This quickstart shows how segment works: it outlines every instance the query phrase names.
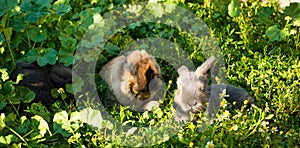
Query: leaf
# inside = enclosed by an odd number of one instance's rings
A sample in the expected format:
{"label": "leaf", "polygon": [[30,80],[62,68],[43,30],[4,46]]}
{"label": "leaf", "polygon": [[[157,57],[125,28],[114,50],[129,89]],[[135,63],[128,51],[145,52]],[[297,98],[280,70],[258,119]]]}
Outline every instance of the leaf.
{"label": "leaf", "polygon": [[81,87],[83,86],[84,82],[80,76],[75,76],[73,80],[75,81],[72,83],[73,93],[76,93],[81,92]]}
{"label": "leaf", "polygon": [[43,66],[49,63],[49,64],[54,65],[56,63],[56,59],[57,51],[51,48],[46,48],[48,49],[42,50],[42,57],[37,60],[38,64],[41,66]]}
{"label": "leaf", "polygon": [[286,7],[284,10],[284,12],[286,16],[290,16],[292,19],[292,24],[295,26],[300,26],[300,4],[298,3],[291,3],[290,6]]}
{"label": "leaf", "polygon": [[51,4],[49,3],[52,1],[46,0],[43,1],[39,0],[23,0],[21,4],[21,11],[26,12],[25,14],[24,20],[30,23],[35,23],[42,17],[48,14],[47,9],[50,8]]}
{"label": "leaf", "polygon": [[293,22],[293,26],[295,26],[300,27],[300,19],[296,19],[296,21],[294,18]]}
{"label": "leaf", "polygon": [[69,133],[73,133],[80,127],[80,123],[79,121],[80,117],[78,112],[75,112],[71,113],[70,118],[70,120],[68,120],[68,115],[66,111],[62,111],[60,112],[55,114],[53,119],[54,125],[54,130],[58,133],[62,134],[63,136],[68,137],[72,134]]}
{"label": "leaf", "polygon": [[16,84],[18,84],[22,79],[23,81],[23,78],[24,74],[20,73],[17,75]]}
{"label": "leaf", "polygon": [[54,125],[54,127],[53,127],[56,132],[61,134],[66,137],[70,136],[71,135],[70,131],[72,131],[72,130],[69,123],[68,119],[68,115],[66,111],[62,111],[60,112],[59,112],[55,114],[53,119]]}
{"label": "leaf", "polygon": [[0,69],[1,77],[2,81],[4,82],[9,79],[9,76],[7,72],[7,69]]}
{"label": "leaf", "polygon": [[62,128],[62,125],[57,123],[53,123],[53,128],[56,133],[60,133],[62,136],[67,137],[71,136],[72,134],[66,130]]}
{"label": "leaf", "polygon": [[269,25],[272,24],[272,19],[270,19],[270,17],[274,12],[274,8],[272,7],[263,7],[258,10],[258,14],[255,16],[255,20],[260,23],[263,24]]}
{"label": "leaf", "polygon": [[54,98],[58,98],[59,94],[56,88],[52,89],[51,90],[51,94]]}
{"label": "leaf", "polygon": [[63,16],[70,11],[71,8],[70,5],[63,4],[59,4],[55,3],[53,6],[53,8],[56,14],[60,16]]}
{"label": "leaf", "polygon": [[267,120],[269,120],[274,117],[274,114],[271,114],[266,117],[264,118]]}
{"label": "leaf", "polygon": [[66,84],[66,91],[69,93],[73,94],[74,96],[72,84]]}
{"label": "leaf", "polygon": [[50,64],[52,65],[56,63],[56,59],[57,51],[51,48],[46,48],[48,49],[43,48],[39,48],[39,52],[38,53],[37,49],[32,49],[26,53],[27,60],[30,64],[31,63],[35,61],[40,65],[38,66],[44,66],[49,63]]}
{"label": "leaf", "polygon": [[82,117],[80,113],[80,112],[75,111],[77,112],[72,112],[70,115],[70,120],[69,121],[71,124],[71,126],[74,131],[78,130],[82,125],[81,126]]}
{"label": "leaf", "polygon": [[4,90],[3,94],[8,94],[6,95],[10,94],[14,94],[15,88],[15,86],[13,86],[13,82],[12,81],[8,81],[4,83],[3,86],[3,90]]}
{"label": "leaf", "polygon": [[[59,31],[60,35],[59,37],[58,37],[61,42],[62,45],[63,42],[61,41],[63,41],[69,38],[69,35],[73,33],[75,25],[74,25],[72,21],[68,20],[63,20],[65,21],[61,21],[57,23],[56,29]],[[74,46],[73,44],[72,46]]]}
{"label": "leaf", "polygon": [[0,144],[7,145],[7,146],[13,142],[16,142],[17,141],[17,137],[14,135],[10,134],[6,136],[1,136],[0,139]]}
{"label": "leaf", "polygon": [[266,32],[266,35],[271,42],[276,41],[282,41],[283,39],[280,32],[281,31],[278,27],[277,25],[272,25],[274,26],[269,27]]}
{"label": "leaf", "polygon": [[61,44],[61,48],[69,52],[73,53],[75,51],[77,43],[76,39],[68,37],[63,36],[59,36],[59,39]]}
{"label": "leaf", "polygon": [[79,13],[80,21],[79,21],[81,25],[87,29],[92,23],[93,25],[93,15],[98,14],[102,11],[100,7],[95,7],[93,8],[87,8],[87,9],[82,11]]}
{"label": "leaf", "polygon": [[33,103],[29,106],[31,107],[27,110],[27,112],[32,114],[34,115],[38,115],[45,119],[48,122],[50,122],[50,118],[51,114],[47,109],[45,106],[40,103]]}
{"label": "leaf", "polygon": [[16,86],[16,98],[18,98],[18,99],[23,101],[25,103],[29,103],[34,100],[35,96],[35,93],[28,88],[24,86]]}
{"label": "leaf", "polygon": [[27,12],[24,18],[24,20],[30,23],[35,23],[42,17],[48,14],[47,12]]}
{"label": "leaf", "polygon": [[74,54],[67,53],[63,51],[60,50],[59,55],[59,60],[57,60],[65,65],[63,66],[69,66],[73,64],[74,64],[75,60],[74,56],[72,55]]}
{"label": "leaf", "polygon": [[33,6],[30,1],[31,0],[24,0],[23,2],[22,0],[21,7],[21,11],[27,12],[25,11],[30,11],[34,8],[32,8]]}
{"label": "leaf", "polygon": [[41,116],[37,115],[34,116],[30,118],[33,119],[39,122],[38,128],[40,132],[39,132],[42,137],[44,137],[45,133],[46,135],[47,130],[51,136],[51,133],[49,129],[48,124]]}
{"label": "leaf", "polygon": [[1,113],[0,120],[0,131],[2,131],[5,127],[6,126],[5,121],[5,114],[3,113]]}
{"label": "leaf", "polygon": [[41,30],[38,28],[32,28],[34,29],[30,29],[28,32],[29,37],[32,41],[39,42],[43,41],[47,39],[47,33],[46,29]]}
{"label": "leaf", "polygon": [[60,124],[64,124],[64,123],[68,122],[68,115],[66,111],[63,111],[59,112],[54,115],[53,122]]}
{"label": "leaf", "polygon": [[93,109],[88,107],[89,108],[87,108],[80,110],[81,118],[82,116],[82,121],[83,123],[87,123],[92,126],[95,127],[99,128],[98,129],[102,128],[103,124],[103,119],[100,111],[96,110]]}
{"label": "leaf", "polygon": [[68,140],[69,143],[73,143],[78,142],[81,136],[81,134],[80,133],[76,133],[72,135]]}
{"label": "leaf", "polygon": [[21,18],[21,16],[17,16],[15,17],[13,18],[15,19],[10,20],[10,25],[12,26],[13,30],[13,31],[20,32],[21,30],[26,28],[27,26],[24,20],[24,19],[23,15]]}
{"label": "leaf", "polygon": [[106,129],[112,130],[113,128],[113,124],[108,120],[103,120],[102,123],[102,127],[104,128],[108,128]]}
{"label": "leaf", "polygon": [[[19,36],[15,36],[12,40],[12,45],[11,46],[14,50],[14,48],[18,48],[21,42],[22,44],[23,40],[21,39],[23,39],[21,35],[17,35]],[[22,52],[21,54],[23,55]]]}
{"label": "leaf", "polygon": [[2,17],[5,13],[10,11],[10,10],[14,9],[17,4],[18,4],[18,0],[0,0],[0,17]]}
{"label": "leaf", "polygon": [[289,29],[287,28],[283,28],[280,32],[280,36],[281,36],[284,41],[288,35],[289,37]]}
{"label": "leaf", "polygon": [[22,116],[19,121],[20,123],[21,124],[17,127],[16,132],[24,134],[28,132],[29,128],[27,127],[29,127],[31,123],[30,124],[30,120],[28,120],[26,116]]}
{"label": "leaf", "polygon": [[[0,110],[1,110],[5,107],[7,103],[3,101],[1,102],[0,103]],[[1,98],[1,95],[0,97]],[[2,99],[0,99],[0,100],[1,100]],[[1,130],[0,129],[0,131],[1,131]]]}
{"label": "leaf", "polygon": [[49,14],[48,10],[51,6],[51,4],[52,0],[23,0],[21,6],[21,11],[27,12],[24,18],[24,20],[30,23],[36,23],[39,19],[40,18],[48,14]]}
{"label": "leaf", "polygon": [[240,8],[239,7],[238,0],[232,0],[230,4],[228,6],[228,13],[230,17],[238,17],[240,13]]}
{"label": "leaf", "polygon": [[33,49],[29,50],[26,54],[27,60],[29,63],[33,63],[35,61],[39,58],[39,54],[37,50],[36,49]]}
{"label": "leaf", "polygon": [[23,86],[16,86],[16,97],[23,101],[25,103],[30,103],[35,97],[35,93],[28,88]]}
{"label": "leaf", "polygon": [[5,28],[4,30],[4,34],[6,39],[8,43],[10,43],[12,32],[12,27],[8,27],[10,28]]}
{"label": "leaf", "polygon": [[75,61],[74,52],[76,48],[76,41],[77,43],[76,39],[72,38],[68,37],[70,38],[62,37],[64,36],[59,36],[60,41],[62,46],[61,47],[59,51],[58,57],[59,55],[59,62],[65,63],[63,64],[66,66],[68,66],[74,63]]}
{"label": "leaf", "polygon": [[5,122],[8,126],[11,125],[15,124],[17,116],[16,114],[12,112],[13,113],[9,113],[6,117]]}
{"label": "leaf", "polygon": [[117,45],[115,45],[110,42],[109,41],[106,45],[105,43],[105,48],[109,53],[110,57],[112,55],[117,55],[119,53],[120,49]]}

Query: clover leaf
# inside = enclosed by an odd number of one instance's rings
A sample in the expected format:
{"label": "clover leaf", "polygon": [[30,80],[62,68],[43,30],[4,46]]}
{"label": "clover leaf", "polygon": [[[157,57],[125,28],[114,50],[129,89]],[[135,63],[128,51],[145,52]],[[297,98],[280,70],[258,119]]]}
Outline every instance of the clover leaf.
{"label": "clover leaf", "polygon": [[239,5],[237,0],[232,0],[230,4],[228,6],[228,13],[230,17],[238,17],[240,13],[240,10]]}
{"label": "clover leaf", "polygon": [[45,29],[41,30],[38,28],[33,28],[32,30],[31,28],[28,32],[29,37],[32,41],[39,42],[43,41],[47,39],[47,31]]}
{"label": "clover leaf", "polygon": [[0,17],[2,17],[6,12],[11,10],[15,8],[15,7],[18,3],[18,0],[0,0]]}
{"label": "clover leaf", "polygon": [[46,48],[48,49],[42,48],[38,48],[40,49],[31,49],[31,50],[27,52],[26,57],[27,55],[27,60],[30,64],[31,63],[35,61],[37,61],[37,63],[41,66],[45,66],[46,64],[50,64],[52,65],[56,63],[56,61],[57,51],[55,49],[51,48]]}

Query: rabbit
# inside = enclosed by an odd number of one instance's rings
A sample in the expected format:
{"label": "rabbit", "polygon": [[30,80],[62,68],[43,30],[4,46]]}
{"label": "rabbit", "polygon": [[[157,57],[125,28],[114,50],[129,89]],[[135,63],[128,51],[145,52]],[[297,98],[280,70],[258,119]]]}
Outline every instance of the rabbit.
{"label": "rabbit", "polygon": [[[174,101],[174,108],[176,109],[175,118],[176,121],[189,121],[191,113],[198,113],[202,111],[206,111],[209,99],[220,99],[220,96],[225,88],[226,91],[225,99],[230,103],[237,102],[233,105],[233,109],[238,108],[242,108],[244,100],[248,100],[248,104],[247,107],[250,107],[251,104],[255,104],[253,98],[244,90],[235,86],[227,84],[216,84],[208,87],[208,80],[210,76],[210,69],[213,65],[216,57],[212,56],[204,62],[201,66],[197,68],[195,72],[190,70],[184,65],[180,67],[177,71],[179,74],[177,81],[177,90],[175,94]],[[219,101],[215,101],[217,105],[219,105]]]}
{"label": "rabbit", "polygon": [[63,65],[57,62],[56,64],[52,65],[48,65],[41,67],[36,64],[37,63],[18,62],[17,65],[18,69],[11,75],[12,80],[16,80],[16,79],[19,73],[23,74],[23,79],[17,84],[20,86],[25,86],[34,91],[36,95],[35,96],[34,102],[40,102],[46,106],[51,106],[56,100],[56,99],[52,97],[51,92],[52,89],[57,88],[64,88],[67,83],[72,83],[72,71],[70,67],[66,67]]}
{"label": "rabbit", "polygon": [[152,107],[159,106],[158,97],[157,99],[156,93],[161,87],[162,85],[160,68],[153,57],[148,54],[145,50],[138,50],[134,51],[131,51],[124,54],[113,59],[105,65],[104,65],[99,73],[101,77],[105,80],[114,94],[119,103],[125,106],[130,106],[131,109],[141,112],[148,111],[152,110]]}

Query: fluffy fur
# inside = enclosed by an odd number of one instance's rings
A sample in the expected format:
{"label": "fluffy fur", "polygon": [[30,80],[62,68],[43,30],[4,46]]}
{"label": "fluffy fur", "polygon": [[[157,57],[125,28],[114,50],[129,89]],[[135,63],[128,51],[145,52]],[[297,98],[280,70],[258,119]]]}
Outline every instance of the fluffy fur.
{"label": "fluffy fur", "polygon": [[[207,109],[207,105],[210,98],[215,100],[219,99],[224,89],[226,90],[226,95],[225,99],[231,103],[236,102],[236,105],[233,106],[233,108],[240,108],[243,104],[244,100],[248,100],[248,105],[255,103],[251,96],[244,90],[236,87],[232,85],[224,84],[220,84],[208,86],[208,82],[210,69],[213,65],[215,59],[216,58],[212,56],[199,67],[197,69],[195,72],[191,71],[186,67],[182,66],[178,69],[179,77],[177,80],[177,89],[174,100],[174,106],[176,110],[175,117],[177,121],[185,121],[189,120],[191,113],[198,113]],[[219,105],[218,103],[215,104]]]}
{"label": "fluffy fur", "polygon": [[133,109],[138,111],[142,111],[151,110],[153,106],[159,106],[158,99],[157,101],[156,93],[162,85],[161,78],[160,80],[161,74],[160,69],[154,58],[145,51],[141,50],[142,51],[134,51],[125,53],[125,55],[118,56],[105,65],[103,67],[99,74],[107,83],[110,87],[118,101],[125,106],[129,106]]}
{"label": "fluffy fur", "polygon": [[51,92],[52,89],[57,88],[64,88],[66,83],[72,83],[72,72],[71,68],[63,66],[62,64],[58,63],[54,65],[48,65],[41,67],[40,67],[36,64],[32,64],[24,62],[19,62],[17,65],[18,69],[11,75],[11,77],[14,81],[16,79],[18,74],[22,73],[23,75],[23,80],[20,81],[18,85],[27,87],[34,91],[36,95],[34,100],[35,102],[39,102],[41,101],[44,105],[49,106],[51,106],[56,100],[52,97]]}

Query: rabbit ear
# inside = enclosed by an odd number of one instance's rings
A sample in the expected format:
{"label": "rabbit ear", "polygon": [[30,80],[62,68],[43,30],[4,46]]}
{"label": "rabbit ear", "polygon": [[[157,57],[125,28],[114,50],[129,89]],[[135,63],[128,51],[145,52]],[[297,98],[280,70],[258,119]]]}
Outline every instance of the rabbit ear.
{"label": "rabbit ear", "polygon": [[184,72],[188,72],[189,70],[186,66],[182,65],[180,68],[179,67],[177,71],[179,74],[180,75]]}
{"label": "rabbit ear", "polygon": [[212,67],[215,60],[215,56],[212,56],[204,62],[201,66],[197,68],[196,73],[198,77],[201,77],[208,74],[211,67]]}

